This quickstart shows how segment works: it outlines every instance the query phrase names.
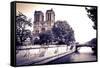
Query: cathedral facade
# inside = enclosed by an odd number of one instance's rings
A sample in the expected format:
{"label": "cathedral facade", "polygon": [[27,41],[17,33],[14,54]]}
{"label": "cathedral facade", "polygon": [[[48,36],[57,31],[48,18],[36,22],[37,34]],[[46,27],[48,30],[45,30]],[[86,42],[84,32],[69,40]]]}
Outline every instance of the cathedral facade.
{"label": "cathedral facade", "polygon": [[34,13],[34,17],[33,28],[34,30],[33,31],[35,34],[47,31],[47,30],[51,30],[52,26],[54,25],[55,19],[55,11],[54,13],[53,9],[49,9],[51,10],[47,10],[45,14],[45,21],[44,18],[44,13],[41,11],[35,11]]}

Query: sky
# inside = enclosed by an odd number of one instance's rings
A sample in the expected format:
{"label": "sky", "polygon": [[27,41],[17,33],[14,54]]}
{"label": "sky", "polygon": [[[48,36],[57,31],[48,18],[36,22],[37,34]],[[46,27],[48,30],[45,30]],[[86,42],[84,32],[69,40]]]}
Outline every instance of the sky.
{"label": "sky", "polygon": [[[85,7],[70,6],[55,5],[40,4],[35,4],[21,3],[17,3],[16,6],[17,13],[15,14],[18,14],[18,10],[19,11],[26,15],[28,18],[32,18],[32,19],[31,23],[33,23],[34,19],[34,14],[35,10],[39,11],[38,10],[43,12],[44,13],[44,17],[45,19],[45,14],[46,10],[48,10],[52,8],[54,10],[55,14],[55,21],[59,20],[66,21],[67,21],[69,25],[73,28],[75,36],[76,42],[83,43],[84,43],[91,40],[92,39],[96,37],[96,29],[95,31],[92,27],[93,25],[93,21],[92,23],[91,19],[88,18],[87,13],[85,9]],[[31,30],[33,30],[32,26],[30,29]]]}

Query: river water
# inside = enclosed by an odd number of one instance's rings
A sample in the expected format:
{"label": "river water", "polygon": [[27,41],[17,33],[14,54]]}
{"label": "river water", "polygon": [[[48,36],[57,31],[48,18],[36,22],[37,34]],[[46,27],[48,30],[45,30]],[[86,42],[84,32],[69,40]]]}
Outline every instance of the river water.
{"label": "river water", "polygon": [[65,63],[78,62],[83,62],[88,61],[86,62],[90,61],[88,62],[92,61],[96,61],[97,59],[96,55],[93,54],[93,52],[74,52],[74,53],[67,55],[64,56],[60,58],[54,60],[47,63],[45,64],[58,64]]}

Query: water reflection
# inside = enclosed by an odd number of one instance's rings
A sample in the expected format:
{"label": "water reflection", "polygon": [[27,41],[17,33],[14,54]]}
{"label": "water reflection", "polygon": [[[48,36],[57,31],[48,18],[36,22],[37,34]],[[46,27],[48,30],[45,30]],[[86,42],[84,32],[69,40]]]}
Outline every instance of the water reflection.
{"label": "water reflection", "polygon": [[93,55],[93,52],[91,47],[81,47],[79,51],[78,49],[78,53],[73,53],[70,57],[70,61],[74,62],[87,61],[95,61],[96,59],[96,55]]}
{"label": "water reflection", "polygon": [[87,52],[89,53],[75,53],[70,56],[70,62],[74,62],[87,61],[95,61],[96,60],[96,56],[91,53]]}
{"label": "water reflection", "polygon": [[87,48],[83,47],[81,48],[79,48],[81,49],[77,52],[64,56],[55,60],[51,61],[45,64],[56,64],[54,63],[59,64],[64,63],[75,62],[79,62],[92,61],[96,61],[97,60],[96,55],[93,55],[93,52],[91,48]]}
{"label": "water reflection", "polygon": [[92,48],[90,47],[81,47],[78,51],[78,52],[83,53],[93,53]]}

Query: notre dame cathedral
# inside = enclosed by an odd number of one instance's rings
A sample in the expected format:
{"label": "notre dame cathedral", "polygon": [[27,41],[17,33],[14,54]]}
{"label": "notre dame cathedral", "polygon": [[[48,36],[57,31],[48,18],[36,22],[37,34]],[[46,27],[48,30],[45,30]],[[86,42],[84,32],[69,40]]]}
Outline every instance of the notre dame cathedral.
{"label": "notre dame cathedral", "polygon": [[34,14],[34,20],[33,24],[34,24],[33,28],[34,30],[33,31],[35,34],[39,33],[44,32],[51,29],[54,24],[55,20],[55,11],[54,13],[53,9],[49,9],[51,10],[47,10],[45,14],[45,21],[44,18],[44,13],[41,11],[35,11]]}

